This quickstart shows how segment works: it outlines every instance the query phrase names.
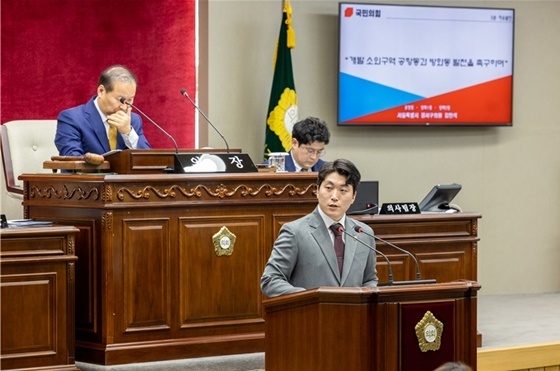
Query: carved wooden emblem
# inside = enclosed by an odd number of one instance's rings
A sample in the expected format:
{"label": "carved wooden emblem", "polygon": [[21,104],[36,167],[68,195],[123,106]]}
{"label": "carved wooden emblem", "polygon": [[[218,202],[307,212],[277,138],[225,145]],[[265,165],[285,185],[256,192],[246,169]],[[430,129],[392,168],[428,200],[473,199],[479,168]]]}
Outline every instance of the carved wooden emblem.
{"label": "carved wooden emblem", "polygon": [[213,237],[213,243],[216,255],[219,256],[228,256],[232,255],[234,246],[236,240],[236,236],[228,230],[227,226],[223,226]]}
{"label": "carved wooden emblem", "polygon": [[421,321],[416,324],[415,329],[416,334],[418,339],[420,349],[424,352],[431,350],[436,351],[440,349],[443,329],[443,323],[436,318],[430,311],[427,311]]}

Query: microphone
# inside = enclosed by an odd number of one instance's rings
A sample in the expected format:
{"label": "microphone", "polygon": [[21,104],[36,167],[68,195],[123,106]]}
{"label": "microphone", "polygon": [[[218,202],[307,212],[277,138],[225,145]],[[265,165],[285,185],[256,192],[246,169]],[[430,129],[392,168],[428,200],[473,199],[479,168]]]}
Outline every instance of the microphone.
{"label": "microphone", "polygon": [[387,256],[381,252],[377,250],[371,246],[360,240],[358,237],[347,232],[344,228],[340,223],[337,223],[337,229],[338,231],[343,233],[349,237],[360,243],[377,254],[381,255],[385,260],[387,264],[388,270],[388,279],[389,279],[388,283],[380,284],[378,282],[378,286],[383,286],[388,285],[390,286],[394,284],[393,275],[391,264]]}
{"label": "microphone", "polygon": [[120,102],[129,106],[135,109],[136,110],[157,128],[172,140],[175,147],[176,153],[177,155],[179,152],[178,146],[174,138],[166,131],[160,126],[156,123],[148,116],[138,108],[131,103],[126,101],[124,97],[120,97]]}
{"label": "microphone", "polygon": [[220,136],[223,140],[226,146],[226,150],[228,154],[229,152],[229,145],[225,138],[219,130],[214,126],[210,120],[205,114],[196,104],[190,97],[187,92],[185,88],[181,89],[181,95],[182,95],[188,99],[189,101],[204,118],[208,123]]}
{"label": "microphone", "polygon": [[371,213],[373,211],[378,207],[378,204],[374,203],[368,203],[364,206],[366,206],[366,208],[361,210],[356,210],[351,212],[347,212],[347,215],[359,215]]}
{"label": "microphone", "polygon": [[399,284],[419,284],[436,283],[435,279],[428,279],[422,280],[421,277],[419,264],[416,258],[412,253],[389,242],[379,237],[364,231],[360,226],[355,226],[354,229],[357,233],[363,233],[400,251],[406,254],[412,258],[415,264],[416,268],[416,279],[413,281],[403,281],[397,283]]}

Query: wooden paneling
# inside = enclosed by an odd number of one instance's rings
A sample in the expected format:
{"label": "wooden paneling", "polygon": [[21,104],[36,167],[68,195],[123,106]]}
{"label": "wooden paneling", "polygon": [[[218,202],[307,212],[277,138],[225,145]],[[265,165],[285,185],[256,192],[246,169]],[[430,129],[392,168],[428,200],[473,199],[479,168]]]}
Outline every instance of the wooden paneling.
{"label": "wooden paneling", "polygon": [[[22,357],[26,355],[30,356],[34,353],[40,353],[44,355],[56,353],[56,331],[57,319],[55,315],[57,306],[56,285],[56,276],[64,273],[57,269],[55,271],[45,272],[35,272],[26,274],[4,274],[2,281],[2,302],[9,306],[2,314],[2,354],[6,356],[10,354],[19,353],[18,356]],[[20,315],[23,313],[31,313],[30,317]],[[66,299],[61,294],[58,299]]]}
{"label": "wooden paneling", "polygon": [[[113,263],[115,271],[122,271],[122,288],[118,279],[115,283],[115,299],[117,307],[122,305],[123,311],[116,312],[115,322],[116,332],[116,339],[120,339],[119,334],[134,334],[140,332],[148,332],[171,329],[171,250],[169,238],[169,223],[167,219],[150,218],[148,219],[124,219],[119,223],[122,227],[122,242],[114,246]],[[122,246],[122,251],[114,251]]]}
{"label": "wooden paneling", "polygon": [[[78,256],[76,357],[81,361],[105,365],[264,351],[264,315],[259,281],[281,226],[310,212],[316,207],[316,174],[274,173],[248,174],[140,174],[118,175],[96,174],[28,174],[21,176],[25,183],[24,206],[27,217],[52,220],[62,224],[74,225],[80,230]],[[362,218],[381,236],[417,253],[427,278],[435,278],[440,282],[457,278],[476,278],[475,246],[477,239],[473,225],[479,215],[463,213],[429,217],[418,215],[389,217],[376,215]],[[390,256],[396,280],[414,278],[414,266],[409,257],[379,244],[379,248]],[[212,238],[224,227],[236,237],[231,255],[217,255]],[[386,274],[385,262],[379,260],[380,277]],[[445,273],[428,276],[442,267],[446,269]],[[459,266],[448,269],[447,264],[452,261]],[[463,271],[466,277],[455,277]]]}
{"label": "wooden paneling", "polygon": [[74,237],[78,230],[71,227],[31,227],[3,229],[1,233],[1,362],[0,366],[1,370],[29,368],[47,370],[78,370],[74,365],[74,265],[76,258],[74,254]]}
{"label": "wooden paneling", "polygon": [[[461,279],[477,281],[478,220],[481,216],[475,213],[463,213],[449,214],[396,215],[352,216],[369,225],[374,231],[375,235],[401,248],[408,250],[415,256],[419,263],[422,279],[434,279],[438,282],[449,282]],[[401,281],[414,280],[416,275],[416,267],[412,258],[388,245],[382,242],[376,241],[376,248],[385,254],[391,262],[395,281]],[[386,282],[388,278],[386,263],[382,257],[378,256],[378,273],[380,282]]]}
{"label": "wooden paneling", "polygon": [[[257,173],[249,174],[174,175],[170,174],[96,175],[23,175],[25,189],[24,204],[26,215],[31,218],[54,220],[58,223],[75,225],[84,233],[79,237],[86,240],[78,251],[81,267],[77,302],[82,311],[78,323],[76,354],[78,360],[105,365],[262,351],[264,347],[264,319],[260,279],[280,224],[311,212],[316,205],[316,174],[291,174]],[[221,255],[214,245],[213,238],[224,227],[236,238],[230,255]]]}
{"label": "wooden paneling", "polygon": [[[181,308],[182,329],[200,337],[210,333],[217,334],[227,334],[234,326],[240,331],[253,332],[262,326],[261,299],[259,282],[264,240],[264,215],[232,215],[223,217],[203,218],[183,218],[180,233],[181,242],[179,254],[180,266],[179,293]],[[224,226],[237,238],[233,244],[231,255],[217,255],[213,240],[214,235]],[[203,293],[205,300],[200,300]]]}
{"label": "wooden paneling", "polygon": [[[476,368],[476,295],[481,286],[471,280],[442,284],[365,288],[338,288],[324,287],[265,300],[264,304],[266,312],[265,369],[269,371],[300,370],[313,370],[336,371],[341,370],[430,371],[447,361],[462,361]],[[442,346],[436,351],[421,352],[414,328],[420,322],[427,311],[433,312],[438,320],[447,321],[440,333]]]}

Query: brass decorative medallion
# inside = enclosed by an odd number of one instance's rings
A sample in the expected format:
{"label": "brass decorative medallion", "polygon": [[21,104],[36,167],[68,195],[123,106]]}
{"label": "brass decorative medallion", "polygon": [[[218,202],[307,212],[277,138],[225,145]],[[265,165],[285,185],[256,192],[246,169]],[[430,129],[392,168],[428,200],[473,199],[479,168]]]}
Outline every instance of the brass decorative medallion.
{"label": "brass decorative medallion", "polygon": [[235,235],[229,231],[227,227],[223,226],[213,237],[213,243],[216,255],[219,256],[228,256],[232,255],[234,246],[236,239]]}
{"label": "brass decorative medallion", "polygon": [[443,329],[443,323],[436,318],[430,311],[427,311],[421,321],[416,324],[415,329],[416,334],[418,339],[420,349],[424,352],[426,352],[430,350],[435,351],[439,350],[441,344],[441,340]]}

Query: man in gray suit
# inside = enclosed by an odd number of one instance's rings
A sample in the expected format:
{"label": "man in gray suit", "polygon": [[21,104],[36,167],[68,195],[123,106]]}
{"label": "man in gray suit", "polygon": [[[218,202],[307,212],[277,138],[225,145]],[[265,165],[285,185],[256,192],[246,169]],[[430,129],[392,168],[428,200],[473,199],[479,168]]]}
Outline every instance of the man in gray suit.
{"label": "man in gray suit", "polygon": [[322,286],[333,286],[360,287],[377,285],[376,258],[375,252],[340,231],[344,228],[350,235],[354,235],[367,245],[375,247],[374,239],[366,234],[353,231],[356,226],[373,235],[371,228],[365,224],[347,217],[346,212],[355,199],[357,188],[361,175],[353,163],[343,158],[324,164],[318,175],[318,205],[314,211],[299,219],[284,225],[281,229],[261,278],[261,290],[267,297],[271,297],[298,292]]}

